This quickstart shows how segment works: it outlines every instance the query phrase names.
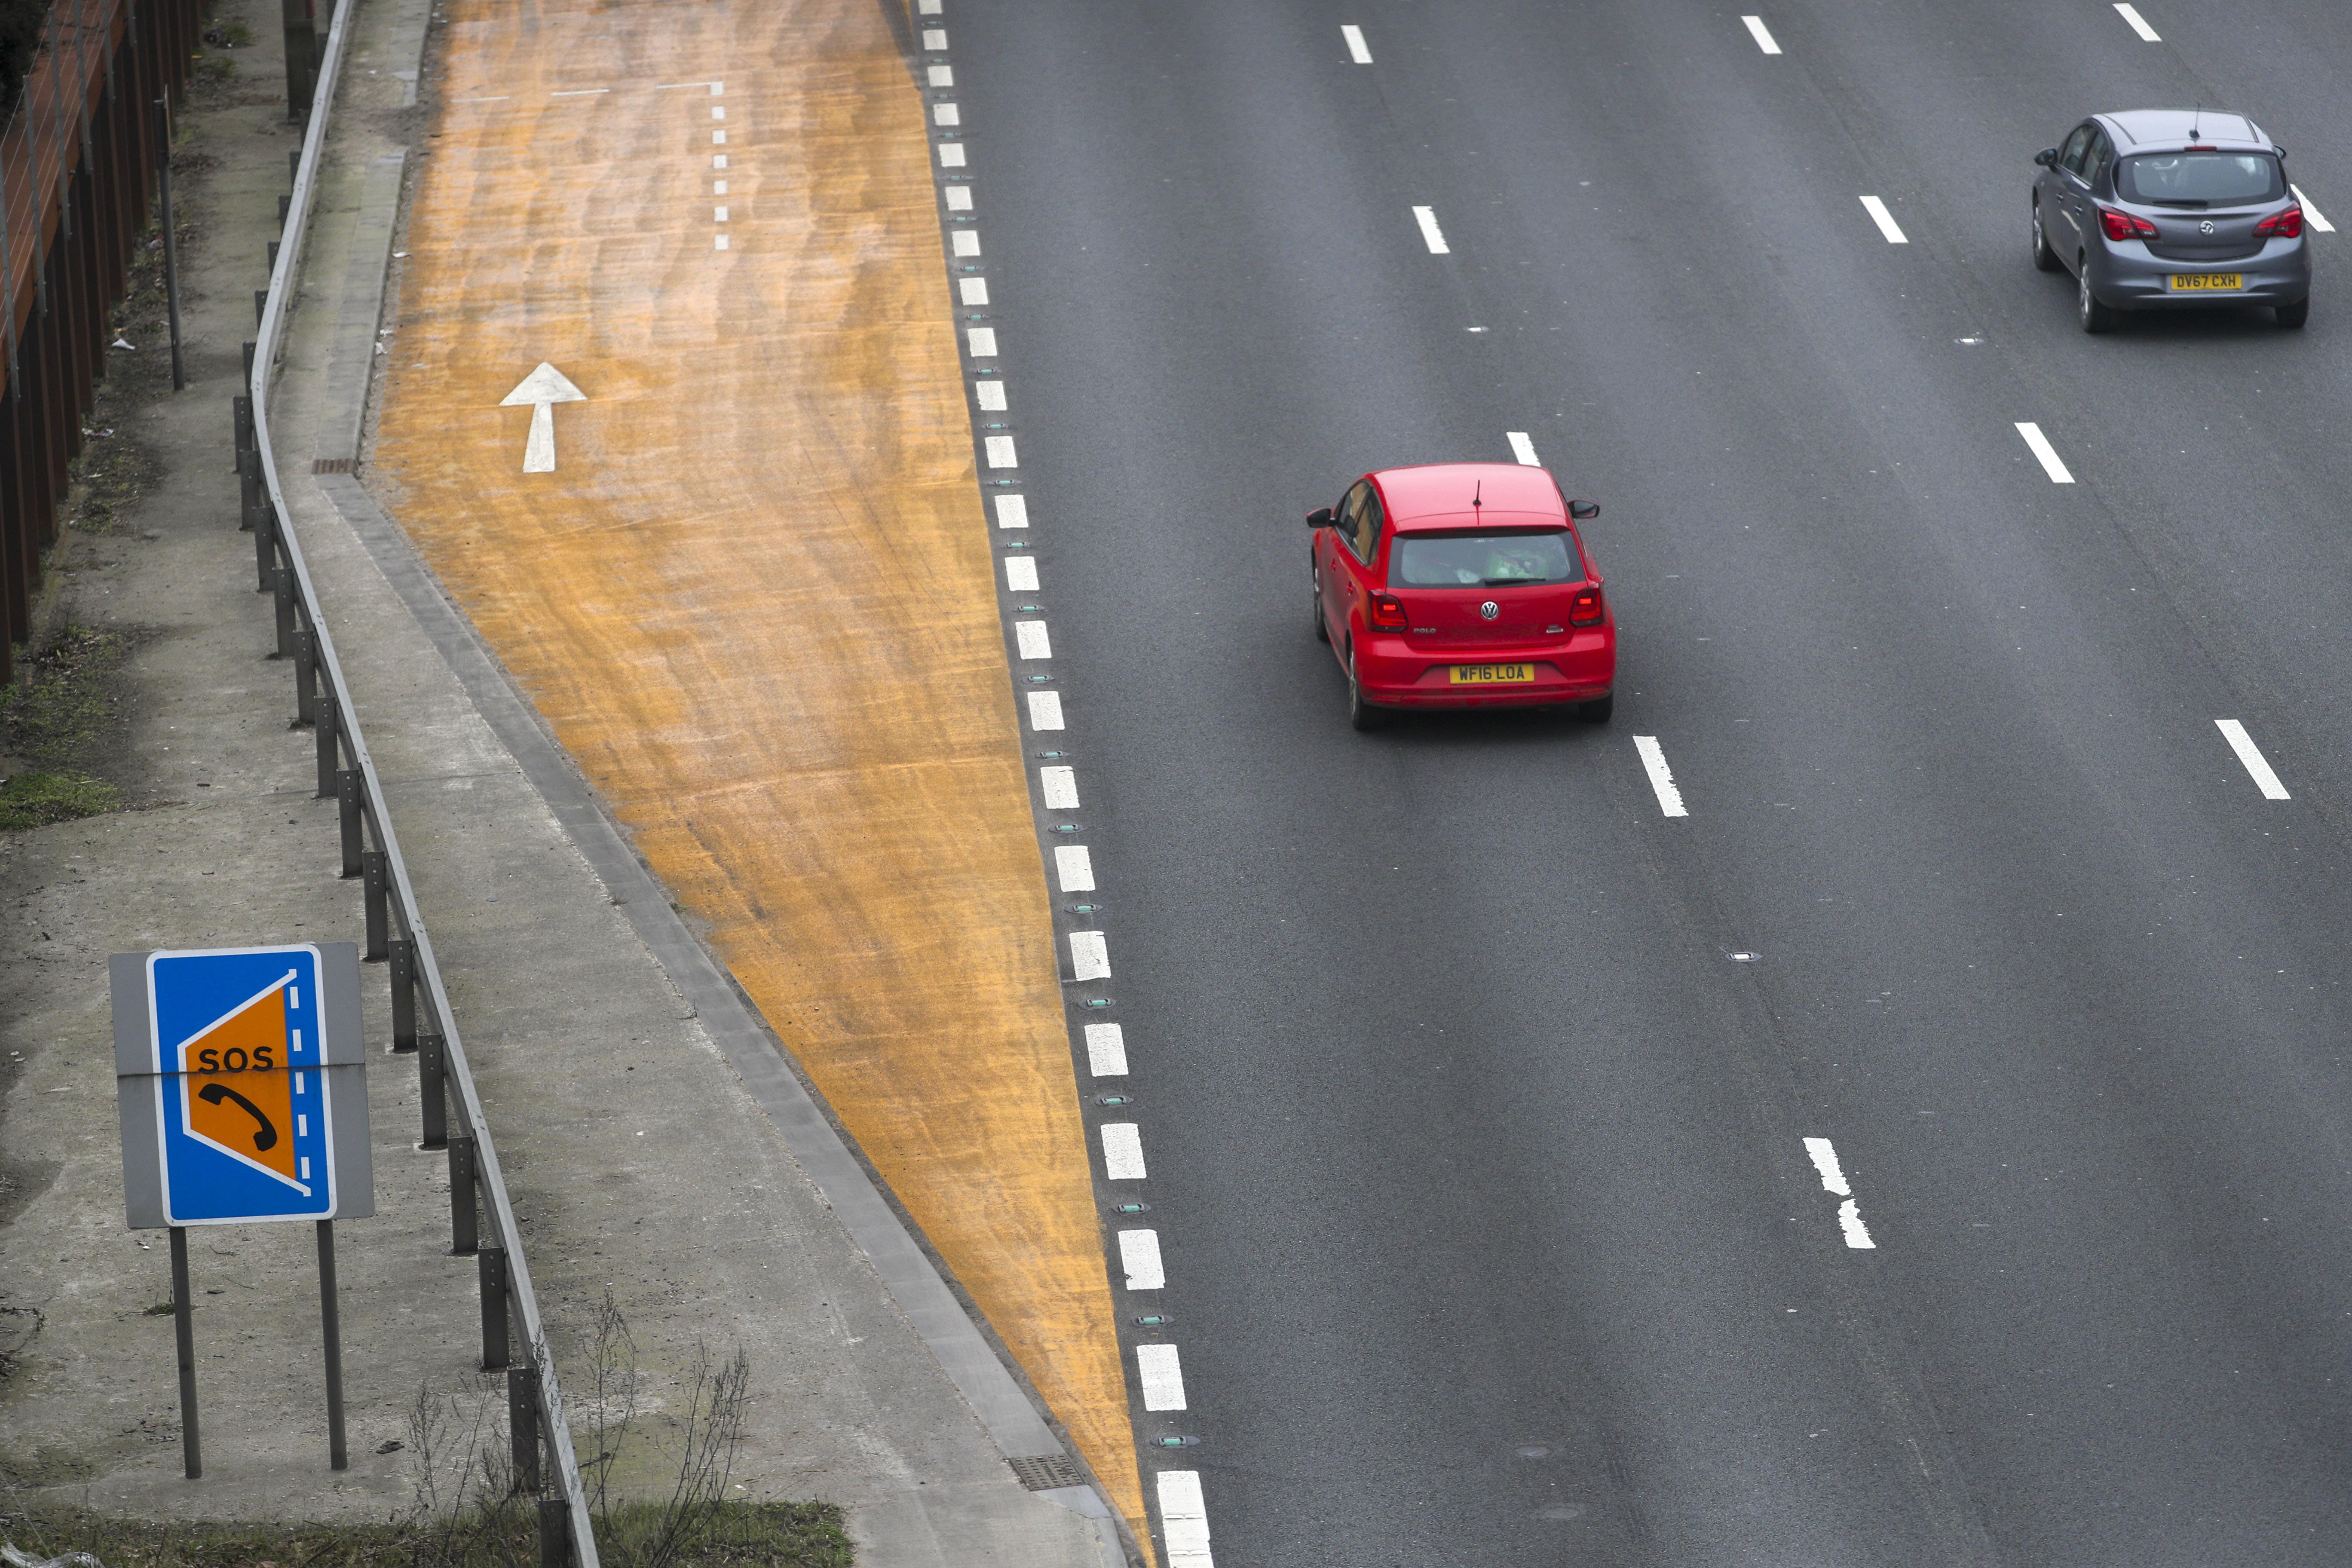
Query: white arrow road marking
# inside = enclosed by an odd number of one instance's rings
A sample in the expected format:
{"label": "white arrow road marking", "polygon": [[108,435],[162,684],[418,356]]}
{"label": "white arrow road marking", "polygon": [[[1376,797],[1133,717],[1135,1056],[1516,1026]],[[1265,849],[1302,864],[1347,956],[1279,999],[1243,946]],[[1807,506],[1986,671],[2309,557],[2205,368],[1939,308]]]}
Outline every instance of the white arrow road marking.
{"label": "white arrow road marking", "polygon": [[533,410],[522,468],[525,473],[554,472],[556,466],[552,411],[553,404],[587,400],[583,393],[551,363],[543,362],[501,400],[501,406],[530,405]]}

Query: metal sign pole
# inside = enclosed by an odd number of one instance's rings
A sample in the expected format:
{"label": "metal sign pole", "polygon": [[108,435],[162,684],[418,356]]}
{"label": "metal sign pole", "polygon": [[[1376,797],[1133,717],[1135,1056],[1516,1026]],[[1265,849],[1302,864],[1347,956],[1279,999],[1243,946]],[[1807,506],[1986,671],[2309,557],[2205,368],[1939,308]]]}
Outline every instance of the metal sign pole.
{"label": "metal sign pole", "polygon": [[320,1275],[331,1468],[336,1471],[348,1469],[333,1220],[317,1221],[317,1238]]}
{"label": "metal sign pole", "polygon": [[173,1226],[169,1230],[184,1466],[187,1479],[201,1479],[202,1467],[193,1334],[191,1289],[185,1227]]}

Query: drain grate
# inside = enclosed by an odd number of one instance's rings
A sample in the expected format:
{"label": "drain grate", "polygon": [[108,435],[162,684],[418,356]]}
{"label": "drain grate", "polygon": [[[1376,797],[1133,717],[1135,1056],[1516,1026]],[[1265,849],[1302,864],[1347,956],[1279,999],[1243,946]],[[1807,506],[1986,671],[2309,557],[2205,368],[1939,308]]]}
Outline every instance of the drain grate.
{"label": "drain grate", "polygon": [[1017,1478],[1028,1490],[1036,1491],[1087,1485],[1086,1479],[1073,1460],[1066,1455],[1012,1458],[1008,1461]]}
{"label": "drain grate", "polygon": [[356,469],[356,458],[322,458],[314,459],[313,473],[353,473]]}

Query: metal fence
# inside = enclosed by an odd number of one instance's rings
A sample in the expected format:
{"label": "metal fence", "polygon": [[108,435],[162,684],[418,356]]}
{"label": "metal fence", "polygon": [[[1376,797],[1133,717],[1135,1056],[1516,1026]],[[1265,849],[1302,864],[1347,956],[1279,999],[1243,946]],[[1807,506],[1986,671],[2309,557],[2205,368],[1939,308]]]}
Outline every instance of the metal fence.
{"label": "metal fence", "polygon": [[82,422],[104,373],[110,309],[123,298],[134,248],[146,222],[163,154],[155,105],[183,97],[198,34],[200,0],[58,0],[16,110],[0,135],[0,351],[5,351],[5,388],[0,395],[0,683],[13,673],[13,645],[28,640],[43,552],[55,543],[72,461],[83,448]]}
{"label": "metal fence", "polygon": [[298,723],[314,731],[318,796],[340,801],[342,875],[362,879],[367,958],[387,963],[394,1052],[415,1052],[419,1061],[424,1148],[446,1151],[450,1176],[452,1252],[478,1258],[483,1370],[506,1370],[517,1488],[538,1495],[541,1564],[598,1568],[598,1552],[554,1367],[495,1145],[373,763],[355,717],[352,694],[289,513],[270,435],[268,401],[317,188],[326,132],[353,5],[335,6],[324,45],[308,72],[289,67],[295,91],[316,94],[250,359],[249,394],[232,402],[246,526],[254,531],[259,588],[274,596],[278,652],[293,666]]}

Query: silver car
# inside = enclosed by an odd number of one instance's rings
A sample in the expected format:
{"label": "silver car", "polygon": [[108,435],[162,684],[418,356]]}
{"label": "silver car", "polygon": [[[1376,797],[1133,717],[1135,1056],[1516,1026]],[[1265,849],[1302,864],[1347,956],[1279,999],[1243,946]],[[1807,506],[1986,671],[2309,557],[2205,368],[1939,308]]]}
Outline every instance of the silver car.
{"label": "silver car", "polygon": [[2210,110],[2148,110],[2092,116],[2075,128],[2061,146],[2040,152],[2032,196],[2032,248],[2035,265],[2044,271],[2070,270],[2077,276],[2077,313],[2085,332],[2106,331],[2124,311],[2202,305],[2269,305],[2281,327],[2301,328],[2308,317],[2311,272],[2302,205],[2284,171],[2284,151],[2249,118]]}

